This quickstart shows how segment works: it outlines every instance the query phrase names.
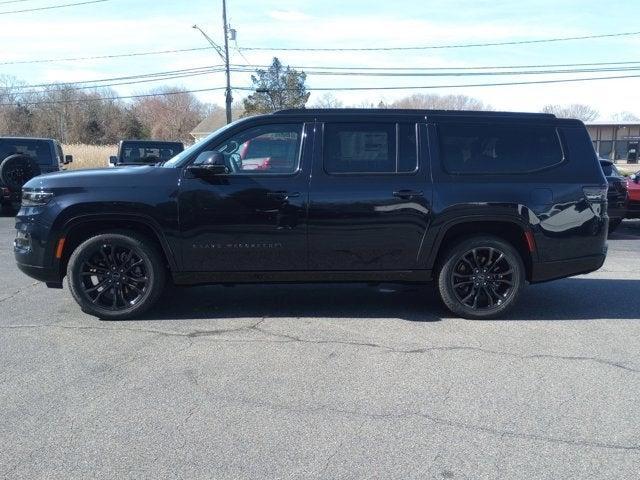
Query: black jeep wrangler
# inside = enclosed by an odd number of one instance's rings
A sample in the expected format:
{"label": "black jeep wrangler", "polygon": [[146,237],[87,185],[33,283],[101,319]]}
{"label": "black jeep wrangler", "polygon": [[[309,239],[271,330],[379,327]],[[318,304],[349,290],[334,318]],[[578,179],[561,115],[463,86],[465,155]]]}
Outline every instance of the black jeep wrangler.
{"label": "black jeep wrangler", "polygon": [[60,143],[53,139],[36,138],[0,137],[0,204],[3,209],[12,209],[20,200],[22,186],[30,179],[42,173],[58,172],[62,166],[72,162],[72,155],[64,156]]}
{"label": "black jeep wrangler", "polygon": [[36,177],[24,187],[22,207],[16,221],[15,257],[21,270],[51,287],[61,287],[65,275],[73,296],[85,312],[110,320],[137,317],[159,299],[168,278],[178,285],[290,282],[435,282],[445,305],[458,316],[481,319],[497,317],[513,306],[526,283],[541,282],[594,271],[602,266],[607,252],[607,183],[584,125],[580,121],[557,119],[554,115],[402,110],[293,110],[236,121],[165,163],[142,167],[75,172]]}

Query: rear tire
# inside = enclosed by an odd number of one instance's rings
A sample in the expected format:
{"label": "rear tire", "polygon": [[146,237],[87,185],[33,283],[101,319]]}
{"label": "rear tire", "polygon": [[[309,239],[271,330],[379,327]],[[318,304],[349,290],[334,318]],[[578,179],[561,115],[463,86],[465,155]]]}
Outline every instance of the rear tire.
{"label": "rear tire", "polygon": [[112,232],[98,235],[88,239],[75,249],[68,262],[67,275],[70,291],[83,312],[103,319],[116,320],[124,320],[138,317],[156,304],[162,293],[166,280],[166,272],[162,256],[151,240],[132,232]]}
{"label": "rear tire", "polygon": [[438,286],[441,299],[449,310],[460,317],[470,319],[490,319],[500,317],[513,307],[525,283],[525,269],[521,256],[511,244],[497,237],[488,236],[475,236],[457,243],[444,254],[438,276]]}

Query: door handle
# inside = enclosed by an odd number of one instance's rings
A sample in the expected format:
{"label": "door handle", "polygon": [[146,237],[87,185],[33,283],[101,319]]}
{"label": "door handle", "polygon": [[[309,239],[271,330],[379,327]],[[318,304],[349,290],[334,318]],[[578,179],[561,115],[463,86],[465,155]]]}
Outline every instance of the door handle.
{"label": "door handle", "polygon": [[293,192],[280,191],[276,192],[267,192],[267,197],[271,199],[275,199],[283,201],[285,201],[291,198],[295,198],[300,197],[300,192]]}
{"label": "door handle", "polygon": [[408,190],[404,189],[406,190],[393,191],[393,196],[398,198],[405,199],[411,199],[417,197],[423,196],[423,192],[421,191]]}

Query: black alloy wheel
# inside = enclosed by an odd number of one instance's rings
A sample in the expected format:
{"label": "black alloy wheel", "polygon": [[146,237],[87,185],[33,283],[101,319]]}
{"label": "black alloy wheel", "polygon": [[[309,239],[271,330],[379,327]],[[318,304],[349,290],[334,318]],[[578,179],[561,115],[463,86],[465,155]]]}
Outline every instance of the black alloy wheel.
{"label": "black alloy wheel", "polygon": [[165,268],[161,256],[150,239],[128,232],[103,234],[85,241],[74,251],[69,261],[67,276],[71,292],[84,312],[106,319],[128,319],[139,315],[155,304],[162,292],[165,280]]}
{"label": "black alloy wheel", "polygon": [[494,318],[502,314],[513,305],[524,283],[524,266],[519,253],[508,243],[500,238],[488,237],[476,237],[460,243],[450,250],[440,271],[439,284],[442,300],[451,311],[465,318]]}

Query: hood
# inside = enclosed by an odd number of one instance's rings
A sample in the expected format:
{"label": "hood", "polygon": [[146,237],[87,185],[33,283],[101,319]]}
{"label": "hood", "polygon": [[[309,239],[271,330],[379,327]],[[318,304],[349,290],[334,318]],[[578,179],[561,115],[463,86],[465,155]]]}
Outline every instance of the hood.
{"label": "hood", "polygon": [[24,188],[40,189],[78,187],[82,188],[95,187],[104,187],[108,188],[146,186],[150,184],[161,182],[160,178],[177,175],[177,169],[149,166],[135,166],[137,167],[111,168],[76,170],[71,170],[46,174],[35,177],[25,184]]}

